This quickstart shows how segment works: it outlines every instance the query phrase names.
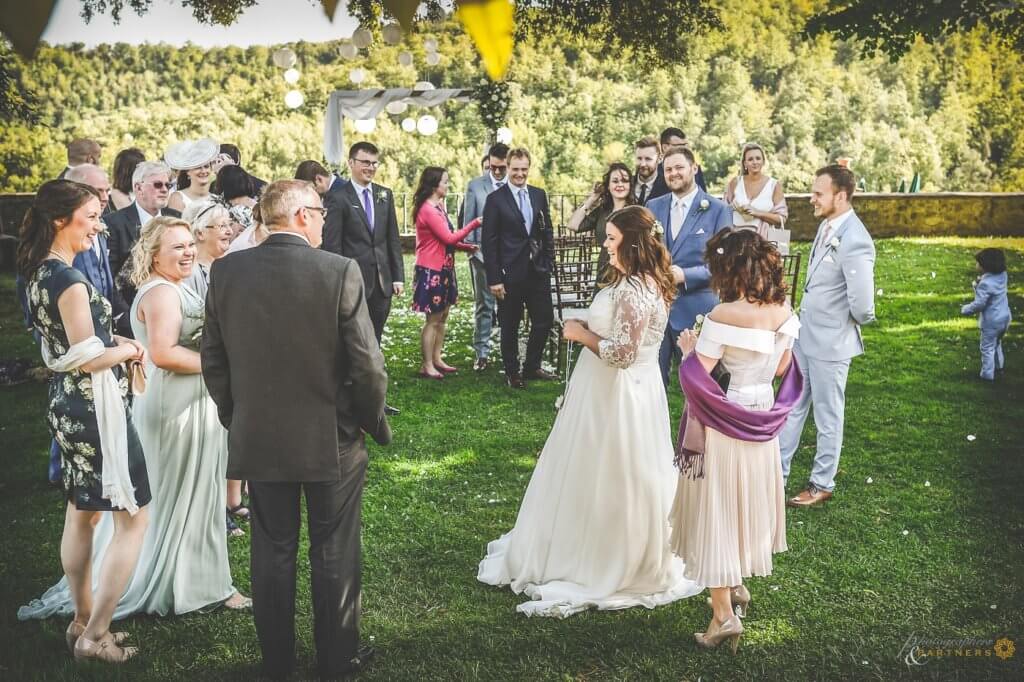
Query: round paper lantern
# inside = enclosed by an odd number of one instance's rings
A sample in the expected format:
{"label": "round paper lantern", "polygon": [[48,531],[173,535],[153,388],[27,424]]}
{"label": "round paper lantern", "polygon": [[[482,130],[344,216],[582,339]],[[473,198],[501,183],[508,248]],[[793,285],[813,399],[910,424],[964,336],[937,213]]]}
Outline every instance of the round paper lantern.
{"label": "round paper lantern", "polygon": [[343,41],[338,48],[338,52],[341,57],[345,59],[354,59],[358,54],[358,48],[349,41]]}
{"label": "round paper lantern", "polygon": [[415,84],[413,90],[434,90],[435,86],[431,82],[427,81],[420,81]]}
{"label": "round paper lantern", "polygon": [[398,61],[400,65],[404,67],[410,67],[413,63],[413,54],[407,51],[399,52]]}
{"label": "round paper lantern", "polygon": [[388,113],[394,115],[399,115],[405,113],[408,108],[408,103],[401,101],[392,101],[387,104],[385,108]]}
{"label": "round paper lantern", "polygon": [[438,49],[438,43],[436,39],[431,37],[424,40],[423,45],[426,52],[436,52]]}
{"label": "round paper lantern", "polygon": [[417,123],[416,120],[410,117],[406,117],[406,118],[402,120],[401,125],[402,129],[406,132],[410,133],[415,131],[417,127]]}
{"label": "round paper lantern", "polygon": [[382,32],[382,37],[385,43],[392,45],[396,45],[402,41],[402,29],[400,25],[396,23],[391,23],[383,27]]}
{"label": "round paper lantern", "polygon": [[284,74],[284,79],[287,83],[292,84],[297,83],[300,77],[299,71],[293,68],[287,69]]}
{"label": "round paper lantern", "polygon": [[511,143],[513,138],[513,134],[512,130],[506,127],[499,127],[496,131],[496,138],[497,142],[502,143],[507,145]]}
{"label": "round paper lantern", "polygon": [[354,126],[356,131],[362,134],[368,134],[373,132],[376,127],[376,120],[371,118],[372,119],[356,119]]}
{"label": "round paper lantern", "polygon": [[365,28],[359,28],[352,34],[351,41],[358,48],[364,48],[369,47],[372,43],[373,37],[371,32]]}
{"label": "round paper lantern", "polygon": [[287,107],[293,109],[300,107],[304,102],[304,96],[299,90],[292,90],[287,92],[284,99]]}
{"label": "round paper lantern", "polygon": [[428,65],[435,66],[440,62],[440,55],[435,52],[426,53],[425,60]]}
{"label": "round paper lantern", "polygon": [[272,58],[273,62],[277,67],[285,69],[290,68],[295,65],[297,58],[293,50],[289,48],[282,48],[274,52]]}
{"label": "round paper lantern", "polygon": [[366,75],[365,71],[361,68],[353,68],[349,73],[349,78],[352,83],[357,84],[361,83],[365,80]]}
{"label": "round paper lantern", "polygon": [[431,115],[425,115],[420,117],[416,124],[416,128],[422,135],[432,135],[436,133],[438,129],[438,123],[436,118]]}

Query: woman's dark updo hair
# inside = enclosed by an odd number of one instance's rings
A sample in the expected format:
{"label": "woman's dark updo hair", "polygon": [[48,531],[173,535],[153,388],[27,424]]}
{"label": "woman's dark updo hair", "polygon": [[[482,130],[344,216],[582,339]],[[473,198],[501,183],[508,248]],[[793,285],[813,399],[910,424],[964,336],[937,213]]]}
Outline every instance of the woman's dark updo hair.
{"label": "woman's dark updo hair", "polygon": [[17,270],[26,280],[46,257],[57,234],[57,222],[63,220],[70,222],[75,212],[92,198],[99,200],[99,193],[90,186],[66,180],[53,180],[45,183],[38,190],[32,204],[22,222],[17,250]]}
{"label": "woman's dark updo hair", "polygon": [[412,215],[414,220],[418,213],[421,206],[429,199],[440,184],[443,177],[446,172],[445,168],[429,166],[422,171],[419,182],[414,194]]}
{"label": "woman's dark updo hair", "polygon": [[1006,271],[1005,253],[1000,249],[996,248],[985,248],[978,252],[975,256],[976,261],[984,272],[992,274],[999,274]]}
{"label": "woman's dark updo hair", "polygon": [[251,175],[238,165],[225,165],[218,171],[215,182],[215,188],[210,190],[217,194],[221,194],[224,201],[228,201],[241,197],[248,197],[257,198]]}
{"label": "woman's dark updo hair", "polygon": [[137,148],[128,148],[120,151],[115,158],[113,169],[113,184],[114,188],[129,196],[133,191],[133,176],[136,166],[145,160],[145,156],[141,150]]}
{"label": "woman's dark updo hair", "polygon": [[781,255],[775,245],[749,229],[725,229],[716,234],[707,242],[704,256],[711,275],[711,287],[724,303],[743,299],[752,303],[773,304],[785,304],[787,293]]}
{"label": "woman's dark updo hair", "polygon": [[651,277],[655,282],[659,292],[667,304],[671,304],[678,292],[671,270],[671,259],[660,235],[655,233],[654,227],[657,222],[652,212],[646,208],[634,205],[612,212],[607,221],[615,226],[623,236],[616,250],[616,259],[622,271],[615,267],[607,267],[600,287],[613,286],[635,275],[642,278]]}

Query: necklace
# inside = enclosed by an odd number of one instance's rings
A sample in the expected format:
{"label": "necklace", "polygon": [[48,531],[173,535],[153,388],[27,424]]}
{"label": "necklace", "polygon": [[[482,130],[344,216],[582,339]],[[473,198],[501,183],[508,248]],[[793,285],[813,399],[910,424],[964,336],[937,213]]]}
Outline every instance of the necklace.
{"label": "necklace", "polygon": [[70,263],[66,260],[62,254],[51,249],[47,253],[54,256],[59,260],[66,265],[70,265]]}

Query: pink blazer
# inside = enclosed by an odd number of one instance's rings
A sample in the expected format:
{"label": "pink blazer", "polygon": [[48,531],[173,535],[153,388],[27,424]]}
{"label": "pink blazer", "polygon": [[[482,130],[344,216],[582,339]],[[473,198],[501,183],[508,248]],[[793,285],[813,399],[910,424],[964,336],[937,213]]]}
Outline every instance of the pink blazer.
{"label": "pink blazer", "polygon": [[462,243],[463,239],[483,222],[478,218],[457,231],[452,231],[446,215],[441,205],[433,206],[428,202],[423,202],[415,217],[416,239],[416,265],[435,270],[442,270],[450,246],[463,251],[475,251],[475,245]]}

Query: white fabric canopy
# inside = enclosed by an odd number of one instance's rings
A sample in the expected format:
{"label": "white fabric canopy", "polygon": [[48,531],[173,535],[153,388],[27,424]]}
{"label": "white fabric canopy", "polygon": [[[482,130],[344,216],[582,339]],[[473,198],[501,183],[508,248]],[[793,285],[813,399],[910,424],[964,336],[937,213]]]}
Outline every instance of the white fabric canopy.
{"label": "white fabric canopy", "polygon": [[340,165],[345,157],[345,151],[343,137],[343,118],[364,119],[376,118],[390,102],[402,101],[412,106],[436,106],[450,100],[470,101],[472,90],[453,89],[414,90],[407,88],[391,89],[339,90],[330,95],[327,106],[324,125],[324,157],[331,165]]}

